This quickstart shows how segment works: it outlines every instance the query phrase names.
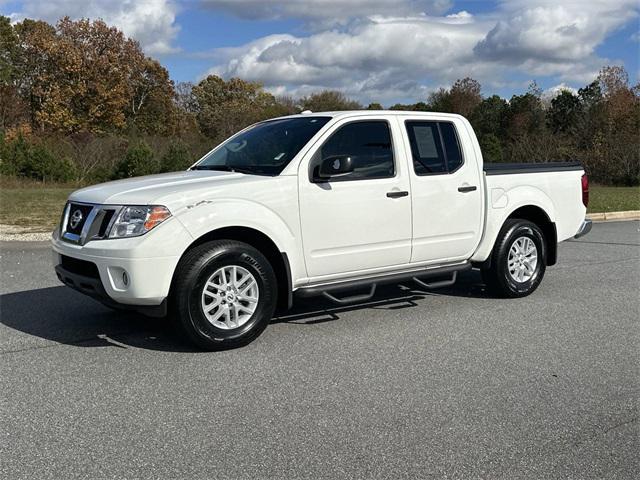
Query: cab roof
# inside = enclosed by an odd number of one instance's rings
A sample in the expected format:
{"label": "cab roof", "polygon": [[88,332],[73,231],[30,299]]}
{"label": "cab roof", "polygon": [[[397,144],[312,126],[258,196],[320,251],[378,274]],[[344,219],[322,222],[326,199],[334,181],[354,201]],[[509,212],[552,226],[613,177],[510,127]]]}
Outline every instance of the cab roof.
{"label": "cab roof", "polygon": [[279,117],[280,118],[324,117],[339,118],[345,118],[359,116],[377,116],[381,115],[388,116],[404,116],[408,115],[415,116],[423,116],[426,118],[437,116],[438,117],[465,118],[458,114],[445,113],[428,111],[416,111],[394,110],[347,110],[345,111],[336,111],[314,112],[301,113],[287,116]]}

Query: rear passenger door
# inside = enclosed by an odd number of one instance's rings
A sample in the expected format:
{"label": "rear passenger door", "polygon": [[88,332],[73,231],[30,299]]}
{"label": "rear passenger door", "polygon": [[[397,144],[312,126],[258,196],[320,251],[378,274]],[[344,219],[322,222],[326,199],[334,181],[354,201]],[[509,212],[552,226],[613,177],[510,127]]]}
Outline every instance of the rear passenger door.
{"label": "rear passenger door", "polygon": [[[347,119],[333,126],[301,163],[298,171],[300,215],[305,260],[309,277],[316,280],[320,277],[337,278],[369,270],[373,271],[409,262],[411,251],[411,205],[407,164],[398,152],[402,151],[402,133],[398,123],[368,116],[361,119]],[[313,171],[319,166],[321,159],[345,154],[353,159],[354,172],[325,182],[313,182]]]}
{"label": "rear passenger door", "polygon": [[454,118],[432,121],[407,117],[402,122],[405,132],[405,149],[410,153],[413,232],[411,261],[440,263],[467,259],[471,256],[480,241],[483,211],[481,181],[477,160],[469,142],[460,142],[468,133],[462,120]]}

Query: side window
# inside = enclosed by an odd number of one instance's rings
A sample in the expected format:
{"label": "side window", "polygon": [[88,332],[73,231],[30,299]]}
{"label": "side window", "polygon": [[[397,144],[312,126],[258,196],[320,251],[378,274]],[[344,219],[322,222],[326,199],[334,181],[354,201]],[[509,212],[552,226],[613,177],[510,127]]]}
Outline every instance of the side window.
{"label": "side window", "polygon": [[406,126],[410,141],[413,159],[414,170],[417,175],[425,175],[435,173],[442,173],[447,171],[446,163],[439,134],[437,122],[406,122]]}
{"label": "side window", "polygon": [[351,174],[331,180],[338,181],[383,178],[393,177],[395,172],[390,130],[387,121],[363,121],[350,123],[339,128],[320,149],[320,153],[314,160],[314,169],[318,166],[322,158],[339,155],[346,155],[352,158],[354,165],[354,170]]}
{"label": "side window", "polygon": [[439,124],[446,154],[448,170],[449,172],[453,172],[463,164],[463,160],[454,125],[448,122],[440,122]]}
{"label": "side window", "polygon": [[452,172],[463,164],[463,159],[454,126],[451,122],[418,121],[407,121],[405,124],[410,142],[415,173],[419,175],[440,174]]}

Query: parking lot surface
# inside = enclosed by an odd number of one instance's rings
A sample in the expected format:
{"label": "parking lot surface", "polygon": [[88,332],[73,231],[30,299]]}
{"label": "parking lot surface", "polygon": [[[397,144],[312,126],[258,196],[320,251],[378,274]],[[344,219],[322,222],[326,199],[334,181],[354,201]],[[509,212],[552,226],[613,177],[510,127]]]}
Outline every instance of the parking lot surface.
{"label": "parking lot surface", "polygon": [[638,404],[640,396],[640,222],[596,224],[588,237],[560,244],[558,265],[549,268],[540,288],[530,297],[514,300],[490,298],[475,271],[464,276],[454,288],[427,292],[410,283],[386,287],[369,303],[337,308],[323,301],[300,302],[287,316],[274,320],[263,336],[246,348],[218,353],[197,352],[176,337],[167,322],[113,311],[59,284],[53,272],[46,243],[0,243],[0,479],[142,478],[306,478],[310,479],[521,478],[638,478],[640,443]]}

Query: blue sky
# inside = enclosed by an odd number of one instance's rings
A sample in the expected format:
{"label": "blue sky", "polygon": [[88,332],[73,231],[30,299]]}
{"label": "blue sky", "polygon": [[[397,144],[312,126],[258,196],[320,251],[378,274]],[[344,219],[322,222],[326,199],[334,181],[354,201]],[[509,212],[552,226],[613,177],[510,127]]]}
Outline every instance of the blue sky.
{"label": "blue sky", "polygon": [[338,89],[363,102],[378,101],[386,105],[422,100],[436,88],[449,85],[458,78],[470,76],[481,81],[485,96],[495,93],[507,97],[523,91],[533,79],[549,93],[561,87],[578,88],[592,80],[603,65],[625,65],[633,85],[639,81],[639,9],[637,0],[520,0],[498,1],[412,0],[121,0],[0,0],[0,12],[17,21],[25,17],[42,19],[52,22],[65,15],[75,18],[103,18],[140,42],[145,51],[165,65],[175,81],[197,81],[210,73],[259,81],[273,93],[301,96],[323,88]]}

